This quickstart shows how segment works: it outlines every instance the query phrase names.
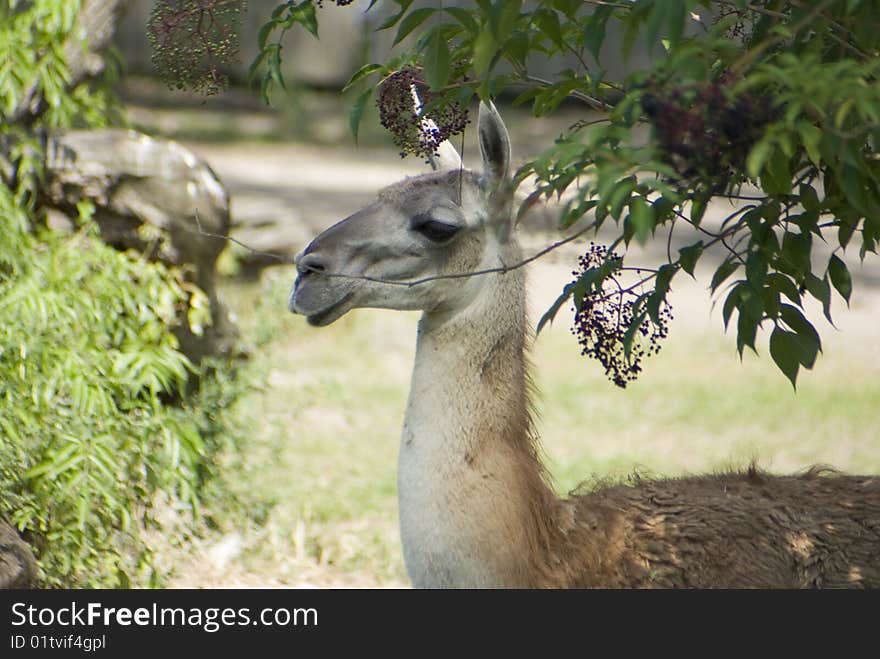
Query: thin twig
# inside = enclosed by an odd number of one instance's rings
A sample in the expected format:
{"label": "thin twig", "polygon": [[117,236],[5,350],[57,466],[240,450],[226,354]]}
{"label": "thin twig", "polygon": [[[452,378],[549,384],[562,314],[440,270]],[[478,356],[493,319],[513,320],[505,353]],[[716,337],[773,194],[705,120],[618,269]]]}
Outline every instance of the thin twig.
{"label": "thin twig", "polygon": [[196,208],[195,219],[199,234],[208,237],[216,238],[228,241],[236,244],[244,248],[255,255],[268,257],[286,265],[290,265],[295,262],[289,257],[282,256],[269,252],[260,251],[231,236],[212,233],[204,230],[201,224],[198,211]]}
{"label": "thin twig", "polygon": [[618,286],[618,290],[592,299],[596,302],[601,302],[616,297],[622,298],[623,295],[634,292],[635,288],[642,286],[649,281],[657,276],[657,271],[639,280],[624,289],[615,278],[611,280]]}
{"label": "thin twig", "polygon": [[[826,33],[838,43],[843,46],[852,53],[858,56],[862,59],[869,59],[869,54],[859,49],[849,40],[840,37],[830,30]],[[822,14],[825,19],[829,21],[829,24],[854,40],[853,32],[831,16]],[[803,4],[796,0],[791,0],[792,4],[800,8],[804,8]]]}
{"label": "thin twig", "polygon": [[[344,273],[328,272],[306,267],[310,272],[319,272],[323,276],[331,278],[341,278],[410,287],[436,280],[458,279],[497,273],[504,274],[521,268],[535,261],[553,251],[575,240],[596,226],[595,220],[573,234],[546,247],[531,256],[511,265],[468,272],[428,276],[415,280],[404,281]],[[199,235],[226,240],[234,243],[257,255],[268,257],[290,266],[294,261],[276,254],[260,251],[253,248],[241,241],[232,237],[205,231],[201,224],[198,212],[196,210],[195,217]]]}
{"label": "thin twig", "polygon": [[[600,111],[609,112],[614,109],[614,105],[586,94],[579,90],[575,89],[568,92],[568,96],[581,101],[593,108]],[[552,81],[529,74],[522,70],[518,71],[525,82],[532,82],[546,87],[554,84]]]}
{"label": "thin twig", "polygon": [[631,10],[633,5],[622,3],[610,2],[602,0],[584,0],[584,4],[586,4],[603,7],[602,6],[615,8],[620,9],[624,9]]}
{"label": "thin twig", "polygon": [[568,127],[567,131],[570,133],[574,133],[590,126],[602,123],[607,123],[612,120],[608,117],[603,117],[591,120],[584,120],[582,119],[575,122],[575,123]]}
{"label": "thin twig", "polygon": [[866,53],[862,51],[851,43],[835,34],[832,30],[829,30],[826,35],[852,54],[855,55],[861,59],[866,61],[870,59],[870,56]]}
{"label": "thin twig", "polygon": [[467,272],[426,276],[415,280],[396,280],[360,275],[322,271],[312,268],[306,268],[313,272],[319,272],[322,276],[334,278],[341,278],[407,287],[411,287],[437,280],[447,280],[460,279],[491,274],[504,274],[521,268],[541,258],[551,252],[575,240],[596,226],[595,221],[575,233],[544,248],[532,255],[512,265],[504,265],[497,267]]}
{"label": "thin twig", "polygon": [[[703,246],[704,250],[720,242],[730,253],[742,263],[745,263],[741,254],[728,244],[725,239],[736,234],[742,227],[741,220],[732,225],[718,234],[713,233],[701,226],[696,224],[688,217],[680,211],[673,209],[674,213],[699,230],[712,238],[710,241]],[[726,222],[741,213],[746,211],[750,207],[746,207],[737,211],[724,220]]]}

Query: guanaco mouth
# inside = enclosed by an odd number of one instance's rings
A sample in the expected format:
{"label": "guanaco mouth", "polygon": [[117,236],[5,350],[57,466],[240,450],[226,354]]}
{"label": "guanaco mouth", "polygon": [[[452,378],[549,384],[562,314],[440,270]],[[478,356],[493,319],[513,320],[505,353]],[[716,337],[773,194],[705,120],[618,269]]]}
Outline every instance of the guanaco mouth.
{"label": "guanaco mouth", "polygon": [[309,324],[316,327],[325,326],[331,324],[349,310],[346,306],[353,294],[348,293],[339,300],[328,307],[316,313],[306,314],[306,319]]}

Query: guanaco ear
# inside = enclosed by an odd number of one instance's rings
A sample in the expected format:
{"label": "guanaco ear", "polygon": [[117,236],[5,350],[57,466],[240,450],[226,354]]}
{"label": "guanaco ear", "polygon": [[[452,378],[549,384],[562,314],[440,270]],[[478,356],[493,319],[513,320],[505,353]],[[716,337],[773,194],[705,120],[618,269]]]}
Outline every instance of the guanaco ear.
{"label": "guanaco ear", "polygon": [[483,164],[483,181],[489,196],[489,223],[494,228],[499,239],[502,243],[507,241],[513,226],[512,204],[513,200],[513,187],[508,177],[509,173],[511,154],[509,135],[505,125],[491,100],[488,104],[481,101],[479,109],[478,132]]}
{"label": "guanaco ear", "polygon": [[494,191],[506,183],[510,162],[510,142],[508,132],[500,115],[491,100],[488,104],[481,101],[479,109],[478,129],[480,146],[483,162],[483,176],[488,188]]}

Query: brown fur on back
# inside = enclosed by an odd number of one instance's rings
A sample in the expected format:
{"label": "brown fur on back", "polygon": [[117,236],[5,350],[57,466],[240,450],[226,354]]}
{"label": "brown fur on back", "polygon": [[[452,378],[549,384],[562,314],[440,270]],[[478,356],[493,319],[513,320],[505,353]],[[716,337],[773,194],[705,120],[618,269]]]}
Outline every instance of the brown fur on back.
{"label": "brown fur on back", "polygon": [[841,475],[817,468],[797,476],[771,476],[751,468],[747,472],[658,480],[645,480],[601,488],[560,502],[560,514],[570,516],[570,523],[557,552],[552,552],[540,585],[572,587],[710,587],[729,588],[880,587],[880,477]]}

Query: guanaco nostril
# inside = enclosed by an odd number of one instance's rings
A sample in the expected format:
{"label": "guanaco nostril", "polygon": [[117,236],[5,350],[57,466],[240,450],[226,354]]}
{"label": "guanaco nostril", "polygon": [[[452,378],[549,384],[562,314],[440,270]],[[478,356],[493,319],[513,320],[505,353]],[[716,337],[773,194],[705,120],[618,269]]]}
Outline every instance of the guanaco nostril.
{"label": "guanaco nostril", "polygon": [[305,275],[309,273],[318,272],[323,272],[327,270],[327,265],[325,259],[318,255],[310,253],[307,253],[296,259],[297,272],[301,275]]}

